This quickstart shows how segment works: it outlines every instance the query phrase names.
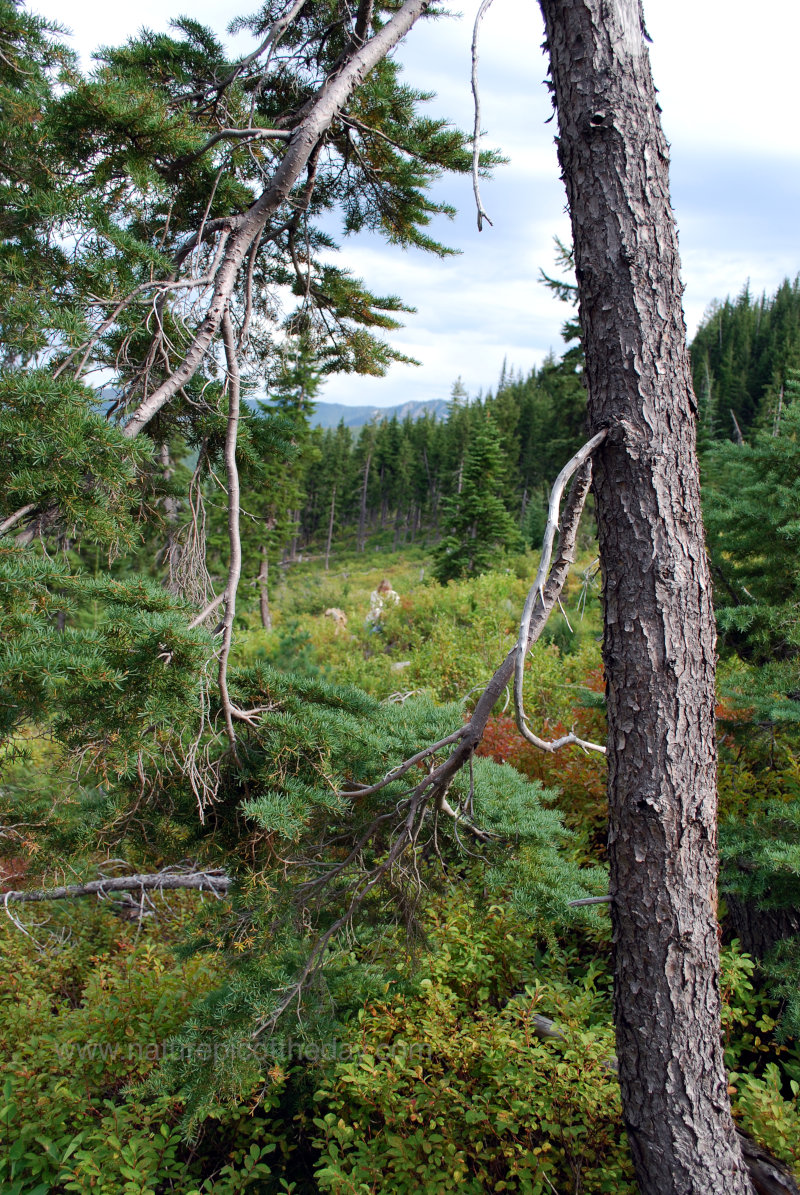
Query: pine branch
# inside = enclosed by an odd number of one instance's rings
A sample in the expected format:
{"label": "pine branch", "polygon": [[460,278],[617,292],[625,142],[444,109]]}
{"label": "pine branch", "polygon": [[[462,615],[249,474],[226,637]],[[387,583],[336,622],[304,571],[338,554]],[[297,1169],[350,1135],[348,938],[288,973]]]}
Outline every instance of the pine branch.
{"label": "pine branch", "polygon": [[[274,1010],[254,1029],[253,1037],[271,1033],[288,1007],[299,1002],[305,989],[322,964],[327,946],[338,933],[349,928],[368,895],[408,852],[414,852],[429,810],[451,816],[457,831],[460,825],[483,842],[492,836],[473,822],[469,799],[464,808],[454,809],[447,800],[448,791],[458,771],[471,762],[492,711],[513,675],[520,647],[515,645],[489,682],[464,727],[404,761],[374,786],[352,787],[341,795],[357,796],[378,791],[448,744],[456,744],[449,756],[439,765],[430,769],[414,788],[388,811],[380,814],[363,830],[347,857],[298,889],[295,900],[304,904],[312,897],[317,898],[362,858],[363,849],[388,822],[400,818],[400,827],[381,861],[355,879],[348,891],[348,906],[315,942],[298,978],[284,990]],[[544,585],[534,584],[531,612],[527,620],[526,652],[542,632],[560,596],[574,558],[578,525],[591,482],[591,451],[604,437],[600,434],[581,451],[560,474],[559,499],[569,473],[576,473],[564,510],[557,553]],[[548,554],[548,561],[552,553],[552,535]]]}
{"label": "pine branch", "polygon": [[127,421],[124,430],[125,437],[134,438],[150,421],[194,376],[218,331],[233,292],[240,268],[253,242],[263,231],[268,220],[288,198],[291,191],[335,117],[370,70],[377,65],[427,11],[432,0],[407,0],[396,14],[359,50],[351,54],[337,74],[327,80],[319,90],[307,114],[295,129],[287,150],[268,185],[243,218],[226,245],[223,259],[216,273],[212,296],[202,320],[182,361],[156,389],[143,400]]}

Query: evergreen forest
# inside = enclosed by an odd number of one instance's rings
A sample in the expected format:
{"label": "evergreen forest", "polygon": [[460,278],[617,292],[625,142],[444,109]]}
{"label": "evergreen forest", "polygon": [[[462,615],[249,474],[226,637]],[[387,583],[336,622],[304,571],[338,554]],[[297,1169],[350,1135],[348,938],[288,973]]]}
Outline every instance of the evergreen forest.
{"label": "evergreen forest", "polygon": [[[471,170],[471,137],[436,117],[390,55],[368,64],[288,183],[284,167],[322,102],[409,5],[268,2],[239,25],[256,49],[239,60],[193,18],[99,51],[92,73],[82,72],[65,36],[16,0],[0,0],[0,940],[0,1191],[5,1195],[185,1195],[497,1192],[636,1194],[616,1075],[607,866],[606,737],[602,593],[591,493],[578,526],[580,473],[564,504],[552,569],[535,589],[553,484],[586,440],[586,390],[570,250],[558,245],[559,277],[541,279],[565,304],[564,351],[523,377],[509,361],[489,394],[454,380],[447,415],[314,429],[309,419],[333,372],[382,375],[398,355],[384,338],[404,309],[400,298],[372,294],[333,254],[330,220],[441,256],[450,251],[430,235],[435,178]],[[797,1191],[800,1160],[800,275],[769,296],[743,291],[710,307],[690,346],[719,655],[717,715],[723,1038],[732,1108],[740,1134]],[[521,672],[527,724],[561,751],[540,750],[518,732],[506,658],[517,643],[527,594],[540,625]],[[482,153],[484,174],[502,159]]]}

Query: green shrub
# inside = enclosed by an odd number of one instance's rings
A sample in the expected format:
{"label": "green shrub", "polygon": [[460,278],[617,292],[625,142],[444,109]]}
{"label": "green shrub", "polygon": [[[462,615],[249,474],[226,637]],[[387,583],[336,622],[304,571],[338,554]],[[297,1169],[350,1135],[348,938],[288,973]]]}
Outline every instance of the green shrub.
{"label": "green shrub", "polygon": [[800,1176],[800,1051],[796,1042],[778,1039],[776,1035],[779,1026],[780,1004],[756,984],[757,968],[755,961],[741,950],[737,940],[722,950],[721,963],[722,1018],[725,1050],[734,1115],[745,1131]]}
{"label": "green shrub", "polygon": [[[140,1081],[153,1071],[168,1039],[181,1026],[195,1000],[219,981],[218,970],[205,958],[176,962],[170,946],[187,919],[180,906],[189,901],[172,900],[177,913],[161,917],[154,931],[121,922],[105,909],[84,904],[54,911],[31,926],[29,938],[8,920],[0,928],[4,960],[0,981],[0,1047],[4,1060],[4,1082],[0,1096],[0,1189],[6,1195],[43,1195],[47,1192],[75,1192],[85,1195],[151,1195],[164,1191],[231,1194],[282,1189],[280,1176],[270,1180],[277,1150],[279,1176],[291,1146],[286,1128],[240,1109],[230,1109],[205,1127],[195,1145],[187,1144],[181,1126],[182,1101],[169,1095],[143,1096],[136,1091]],[[275,1092],[266,1102],[267,1110],[279,1101]]]}
{"label": "green shrub", "polygon": [[[635,1192],[621,1122],[608,993],[595,985],[596,969],[590,966],[580,982],[547,975],[548,955],[539,952],[532,928],[497,906],[483,912],[463,905],[456,911],[442,909],[429,928],[433,952],[415,965],[428,973],[412,990],[364,1008],[350,1037],[358,1057],[341,1063],[323,1081],[317,1096],[324,1106],[315,1120],[321,1159],[316,1175],[320,1190],[334,1192],[463,1192],[510,1191],[533,1193],[558,1191]],[[541,1040],[534,1031],[536,1015],[555,1019],[565,1040]]]}

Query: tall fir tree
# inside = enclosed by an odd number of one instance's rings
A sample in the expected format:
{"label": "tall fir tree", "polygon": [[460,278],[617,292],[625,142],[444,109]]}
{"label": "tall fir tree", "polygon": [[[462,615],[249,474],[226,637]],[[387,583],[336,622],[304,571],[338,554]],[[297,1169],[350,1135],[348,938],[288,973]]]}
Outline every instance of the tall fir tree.
{"label": "tall fir tree", "polygon": [[497,563],[503,552],[520,546],[519,530],[504,501],[507,485],[508,464],[504,457],[499,433],[488,413],[481,409],[474,424],[466,450],[460,488],[443,503],[441,519],[446,532],[435,553],[434,575],[442,584],[454,578],[482,573]]}
{"label": "tall fir tree", "polygon": [[704,457],[705,485],[704,492],[709,546],[715,579],[715,606],[722,649],[753,666],[737,703],[752,710],[757,719],[800,722],[800,453],[800,374],[790,372],[785,389],[785,402],[779,427],[755,431],[750,441],[740,445],[732,441],[716,444]]}

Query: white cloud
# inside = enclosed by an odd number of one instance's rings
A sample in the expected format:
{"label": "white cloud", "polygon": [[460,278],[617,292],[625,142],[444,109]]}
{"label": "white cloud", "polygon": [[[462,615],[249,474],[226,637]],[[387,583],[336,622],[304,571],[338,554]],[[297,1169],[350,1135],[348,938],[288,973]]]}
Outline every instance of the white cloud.
{"label": "white cloud", "polygon": [[[461,209],[455,224],[436,222],[433,234],[464,251],[461,257],[441,262],[416,252],[402,253],[364,236],[348,241],[339,257],[376,292],[396,293],[418,309],[391,343],[423,361],[423,369],[394,366],[385,380],[336,378],[326,388],[327,399],[388,405],[408,398],[441,397],[460,373],[471,392],[494,385],[504,356],[524,370],[538,363],[551,346],[559,350],[559,329],[567,312],[535,281],[540,267],[551,267],[553,235],[570,236],[553,144],[555,127],[540,46],[544,29],[534,0],[497,0],[483,22],[480,61],[485,145],[500,147],[512,161],[483,186],[484,201],[495,226],[477,235],[470,185],[466,178],[442,182],[441,194]],[[741,0],[644,0],[655,80],[672,149],[672,190],[681,233],[687,321],[691,334],[710,300],[737,293],[749,277],[753,291],[774,290],[784,276],[800,271],[800,161],[798,157],[796,55],[800,37],[800,6],[793,0],[760,0],[757,9]],[[472,127],[469,48],[475,0],[462,20],[440,19],[415,28],[398,54],[410,83],[439,94],[430,110]],[[43,0],[32,7],[72,26],[85,58],[95,44],[120,42],[142,25],[165,29],[169,14],[183,10],[180,0],[138,0],[135,10],[83,0]],[[222,32],[235,11],[224,0],[192,0],[192,15]]]}

